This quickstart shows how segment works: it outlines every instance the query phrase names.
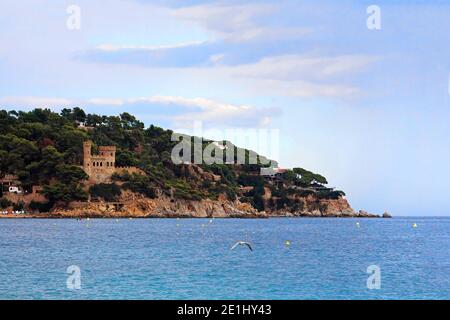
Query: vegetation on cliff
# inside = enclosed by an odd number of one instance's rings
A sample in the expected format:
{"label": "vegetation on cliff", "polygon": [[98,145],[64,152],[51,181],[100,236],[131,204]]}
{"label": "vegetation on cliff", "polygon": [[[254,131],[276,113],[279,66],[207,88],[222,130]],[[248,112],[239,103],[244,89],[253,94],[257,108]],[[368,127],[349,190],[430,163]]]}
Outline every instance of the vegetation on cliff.
{"label": "vegetation on cliff", "polygon": [[[278,175],[276,180],[267,179],[260,175],[260,169],[265,166],[261,163],[236,165],[230,164],[174,164],[171,158],[171,151],[178,142],[171,140],[173,132],[153,125],[146,128],[143,123],[127,112],[117,116],[102,116],[94,114],[87,114],[80,108],[64,109],[59,114],[46,109],[36,109],[28,112],[20,111],[0,111],[0,179],[8,174],[17,175],[24,190],[31,190],[32,186],[43,186],[43,193],[48,201],[44,203],[31,203],[30,208],[45,211],[57,204],[62,205],[75,201],[86,201],[89,196],[110,201],[116,201],[122,190],[128,190],[152,198],[163,195],[176,199],[194,200],[226,198],[231,201],[238,200],[248,203],[259,210],[301,210],[303,203],[300,199],[311,195],[318,199],[338,199],[345,194],[341,191],[337,191],[323,187],[328,183],[325,177],[301,168],[295,168]],[[112,183],[86,187],[85,182],[88,177],[81,168],[84,141],[88,139],[94,141],[94,147],[101,145],[113,145],[117,147],[116,166],[134,166],[140,168],[143,173],[124,174],[114,174]],[[1,197],[0,206],[4,207],[11,204],[5,199]],[[250,156],[250,150],[245,150],[246,158]],[[204,147],[212,141],[204,140]]]}

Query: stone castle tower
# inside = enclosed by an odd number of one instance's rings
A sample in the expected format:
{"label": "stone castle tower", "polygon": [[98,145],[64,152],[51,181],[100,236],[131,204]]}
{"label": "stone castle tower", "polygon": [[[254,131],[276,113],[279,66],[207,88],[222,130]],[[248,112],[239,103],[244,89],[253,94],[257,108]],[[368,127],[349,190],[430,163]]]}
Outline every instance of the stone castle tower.
{"label": "stone castle tower", "polygon": [[85,141],[83,144],[83,168],[86,173],[89,177],[90,182],[99,183],[109,182],[113,173],[115,172],[115,164],[116,146],[98,146],[98,155],[92,155],[92,141]]}

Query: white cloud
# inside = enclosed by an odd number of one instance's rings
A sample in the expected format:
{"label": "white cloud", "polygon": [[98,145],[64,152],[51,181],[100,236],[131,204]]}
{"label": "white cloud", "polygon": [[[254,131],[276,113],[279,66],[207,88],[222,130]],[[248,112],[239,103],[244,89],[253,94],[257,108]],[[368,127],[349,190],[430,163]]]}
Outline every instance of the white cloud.
{"label": "white cloud", "polygon": [[209,57],[209,61],[213,63],[219,63],[224,59],[226,55],[224,54],[214,54]]}
{"label": "white cloud", "polygon": [[362,70],[377,59],[373,57],[361,55],[345,55],[334,57],[316,57],[300,55],[283,55],[264,58],[255,63],[240,65],[232,68],[233,74],[243,77],[286,80],[327,79],[332,77],[350,74],[362,71]]}
{"label": "white cloud", "polygon": [[301,97],[307,97],[309,98],[314,97],[337,98],[347,98],[354,97],[361,94],[361,90],[358,88],[350,85],[330,84],[322,84],[304,81],[293,81],[267,80],[262,79],[255,81],[251,81],[250,84],[256,92],[263,92],[267,95]]}
{"label": "white cloud", "polygon": [[279,111],[274,109],[263,109],[248,105],[239,105],[221,102],[203,98],[189,98],[173,96],[153,96],[151,97],[146,97],[123,99],[108,99],[100,98],[90,99],[89,103],[96,105],[105,105],[121,106],[139,104],[178,106],[184,107],[188,110],[175,115],[171,118],[176,126],[190,127],[195,121],[202,121],[209,125],[236,125],[240,123],[244,123],[252,125],[256,127],[269,125],[273,116],[276,116]]}
{"label": "white cloud", "polygon": [[344,55],[333,57],[298,55],[282,55],[263,58],[253,63],[230,66],[218,66],[207,71],[204,76],[222,78],[234,79],[234,81],[250,88],[258,94],[262,92],[266,95],[304,97],[354,97],[361,93],[360,89],[343,81],[345,77],[359,73],[376,61],[376,57],[361,55]]}
{"label": "white cloud", "polygon": [[307,28],[295,27],[289,27],[291,28],[283,27],[252,27],[241,30],[237,30],[233,32],[223,33],[221,35],[226,41],[239,43],[242,42],[259,41],[263,41],[267,42],[276,40],[277,41],[284,40],[300,38],[311,31]]}
{"label": "white cloud", "polygon": [[[181,107],[182,111],[178,110],[174,113],[159,109],[158,111],[173,122],[173,126],[188,127],[193,125],[195,121],[202,121],[207,126],[252,126],[256,127],[265,126],[269,126],[272,118],[278,116],[279,110],[275,108],[259,108],[249,105],[242,104],[242,105],[226,103],[203,98],[190,98],[175,96],[152,96],[148,97],[128,98],[123,99],[119,98],[95,98],[84,100],[75,100],[59,98],[41,97],[0,97],[0,104],[6,105],[11,107],[32,108],[38,108],[47,107],[53,109],[57,109],[61,107],[73,107],[77,106],[84,107],[121,107],[121,109],[134,106],[139,108],[138,115],[144,115],[150,110],[145,107],[159,106],[164,105],[168,106]],[[170,116],[166,116],[167,113],[174,114]]]}
{"label": "white cloud", "polygon": [[94,99],[90,99],[87,101],[89,104],[98,105],[105,105],[116,106],[120,106],[124,104],[124,100],[120,99],[106,98],[92,98]]}
{"label": "white cloud", "polygon": [[28,96],[26,97],[4,97],[0,98],[0,102],[1,104],[14,107],[15,106],[20,106],[37,108],[48,107],[64,107],[69,106],[75,104],[73,100],[61,98],[43,97],[38,97]]}
{"label": "white cloud", "polygon": [[219,4],[210,4],[187,7],[172,10],[172,15],[177,18],[189,21],[198,24],[213,34],[216,38],[223,39],[228,42],[268,41],[298,38],[310,32],[308,28],[294,27],[270,26],[257,24],[257,18],[275,13],[278,9],[277,5],[271,4],[247,4],[243,5],[235,4]]}
{"label": "white cloud", "polygon": [[135,50],[150,51],[167,50],[171,49],[184,48],[194,46],[198,46],[207,43],[206,41],[194,41],[192,42],[188,42],[178,43],[167,45],[146,46],[128,45],[123,45],[103,44],[99,45],[94,49],[108,52],[115,52],[125,50]]}

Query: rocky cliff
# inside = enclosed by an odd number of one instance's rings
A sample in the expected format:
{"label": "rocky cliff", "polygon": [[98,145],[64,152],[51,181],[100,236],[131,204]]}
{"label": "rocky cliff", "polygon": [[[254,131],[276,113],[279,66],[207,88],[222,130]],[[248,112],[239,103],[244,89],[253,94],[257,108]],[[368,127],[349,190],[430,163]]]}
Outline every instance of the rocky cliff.
{"label": "rocky cliff", "polygon": [[[125,113],[115,116],[102,116],[94,114],[85,114],[81,108],[65,109],[59,115],[47,109],[36,109],[28,112],[0,111],[0,152],[1,156],[0,183],[8,186],[12,184],[22,191],[12,196],[6,187],[0,189],[0,210],[33,213],[28,216],[71,217],[90,216],[107,217],[111,216],[160,217],[184,216],[189,217],[245,217],[300,216],[328,217],[343,216],[374,216],[364,212],[355,213],[346,200],[344,191],[329,187],[326,177],[301,167],[279,168],[278,163],[250,150],[241,148],[228,141],[214,141],[206,138],[181,135],[153,125],[147,127],[132,115]],[[174,162],[172,155],[178,153],[184,157]]]}
{"label": "rocky cliff", "polygon": [[295,212],[290,212],[281,210],[265,212],[257,210],[247,203],[242,203],[238,200],[234,201],[230,201],[223,197],[217,200],[203,200],[199,201],[174,199],[164,196],[154,199],[150,199],[138,194],[126,192],[121,196],[120,201],[113,203],[108,203],[103,201],[89,202],[74,202],[67,208],[55,208],[51,213],[45,216],[67,218],[71,217],[80,218],[90,217],[113,218],[123,218],[127,217],[142,218],[178,217],[189,218],[209,218],[213,217],[220,218],[257,218],[280,217],[378,217],[377,215],[373,215],[362,211],[356,212],[352,209],[346,199],[342,198],[335,200],[331,200],[317,199],[312,196],[304,197],[304,210]]}

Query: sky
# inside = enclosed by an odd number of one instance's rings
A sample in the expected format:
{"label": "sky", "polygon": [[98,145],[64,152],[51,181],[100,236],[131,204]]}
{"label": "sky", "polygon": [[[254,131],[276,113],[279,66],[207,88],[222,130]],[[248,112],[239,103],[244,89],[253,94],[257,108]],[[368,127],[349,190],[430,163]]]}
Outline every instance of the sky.
{"label": "sky", "polygon": [[[88,112],[111,115],[129,111],[145,123],[188,132],[200,121],[206,137],[234,129],[248,129],[278,133],[279,143],[276,151],[269,150],[282,167],[302,167],[325,175],[332,186],[345,191],[353,208],[381,214],[386,210],[395,216],[450,216],[449,166],[450,162],[450,1],[388,1],[264,0],[260,1],[146,0],[77,0],[65,1],[43,0],[0,0],[0,109],[30,110],[37,107],[47,107],[57,111],[65,107],[81,106]],[[372,4],[379,8],[379,28],[369,28],[367,21],[373,19]],[[265,145],[261,143],[250,147],[258,151]]]}

